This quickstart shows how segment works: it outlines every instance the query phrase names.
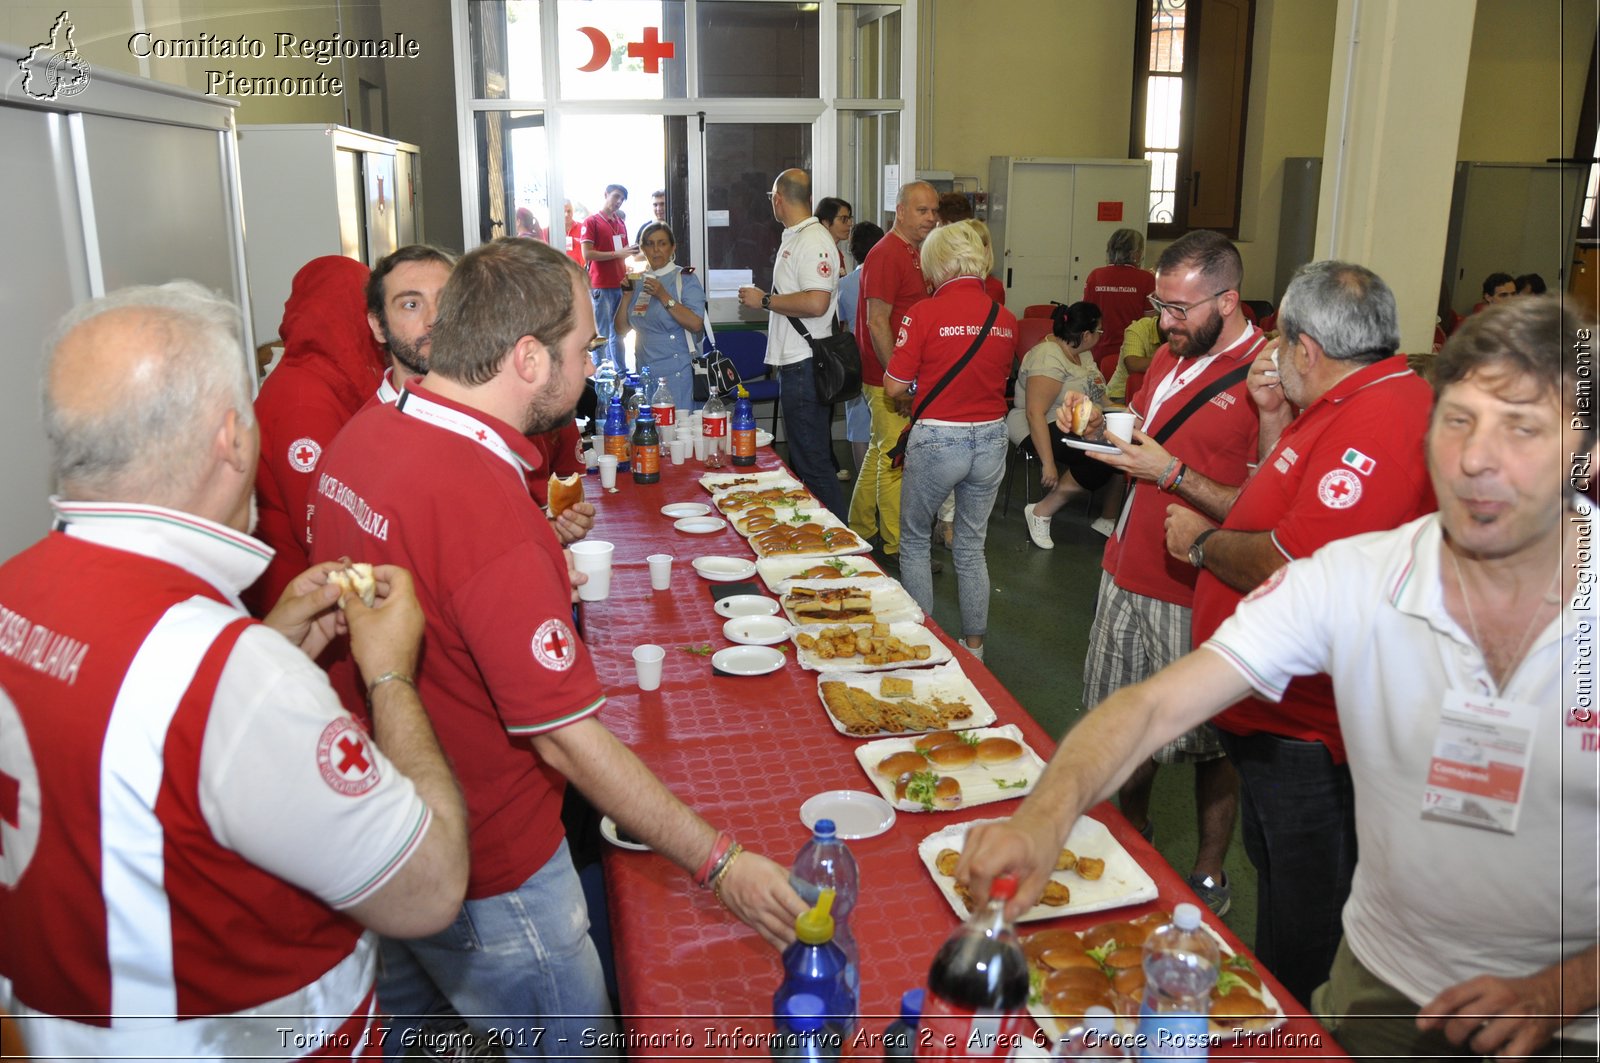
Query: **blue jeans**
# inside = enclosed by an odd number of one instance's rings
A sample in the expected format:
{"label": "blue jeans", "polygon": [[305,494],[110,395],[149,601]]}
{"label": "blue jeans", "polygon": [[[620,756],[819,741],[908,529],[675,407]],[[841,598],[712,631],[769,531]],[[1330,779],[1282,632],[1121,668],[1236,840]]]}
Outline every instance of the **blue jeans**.
{"label": "blue jeans", "polygon": [[1342,936],[1342,908],[1349,895],[1357,854],[1353,789],[1348,766],[1334,763],[1325,744],[1266,734],[1238,736],[1218,729],[1222,745],[1240,777],[1243,846],[1257,871],[1258,889],[1255,951],[1263,963],[1301,1003],[1309,1003],[1313,991],[1327,979]]}
{"label": "blue jeans", "polygon": [[823,505],[842,520],[848,520],[848,512],[832,459],[831,407],[817,402],[812,362],[807,360],[779,367],[780,403],[787,440],[788,464],[804,484]]}
{"label": "blue jeans", "polygon": [[985,551],[987,525],[1005,470],[1008,443],[1004,421],[958,425],[915,424],[910,434],[901,488],[899,561],[903,586],[926,614],[932,614],[934,604],[930,552],[931,528],[942,502],[954,491],[955,501],[953,553],[958,586],[962,636],[986,635],[990,587]]}
{"label": "blue jeans", "polygon": [[[604,356],[609,357],[618,375],[626,373],[625,350],[621,337],[617,334],[615,326],[615,314],[622,301],[622,290],[618,288],[591,289],[597,332],[606,338]],[[601,365],[597,351],[596,366]]]}
{"label": "blue jeans", "polygon": [[395,1018],[384,1048],[386,1058],[398,1058],[416,1038],[416,1032],[431,1015],[459,1013],[478,1036],[498,1045],[508,1059],[533,1059],[565,1055],[610,1054],[611,1049],[581,1048],[583,1035],[616,1031],[597,950],[589,937],[587,907],[565,840],[543,867],[517,889],[491,897],[466,901],[452,926],[432,936],[413,940],[382,939],[378,984],[379,1006]]}

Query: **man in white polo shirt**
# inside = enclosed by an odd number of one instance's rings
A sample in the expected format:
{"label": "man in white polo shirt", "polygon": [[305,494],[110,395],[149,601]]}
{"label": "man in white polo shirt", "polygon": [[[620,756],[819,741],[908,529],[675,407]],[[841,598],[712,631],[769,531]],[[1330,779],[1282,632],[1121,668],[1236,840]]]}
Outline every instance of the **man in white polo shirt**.
{"label": "man in white polo shirt", "polygon": [[835,299],[839,275],[839,256],[831,235],[812,212],[810,175],[799,169],[789,169],[777,176],[771,194],[774,217],[785,226],[774,268],[771,293],[747,285],[739,289],[741,304],[770,311],[766,363],[779,369],[780,400],[788,443],[788,462],[814,496],[843,521],[849,516],[831,457],[831,407],[817,402],[810,344],[789,319],[799,318],[808,334],[816,340],[830,335],[835,322]]}
{"label": "man in white polo shirt", "polygon": [[1596,441],[1592,407],[1577,389],[1592,371],[1592,328],[1552,297],[1515,300],[1475,314],[1453,335],[1438,358],[1427,462],[1440,511],[1390,530],[1337,541],[1277,571],[1198,649],[1145,682],[1118,691],[1071,732],[1032,795],[1007,823],[970,834],[959,875],[981,898],[995,875],[1009,870],[1025,876],[1011,909],[1021,912],[1038,896],[1071,824],[1158,744],[1252,693],[1277,702],[1293,676],[1330,674],[1356,796],[1359,851],[1339,955],[1311,1004],[1347,1051],[1372,1056],[1526,1055],[1560,1033],[1566,1053],[1593,1059],[1597,989],[1597,749],[1593,700],[1596,574],[1591,503],[1573,490],[1586,484]]}

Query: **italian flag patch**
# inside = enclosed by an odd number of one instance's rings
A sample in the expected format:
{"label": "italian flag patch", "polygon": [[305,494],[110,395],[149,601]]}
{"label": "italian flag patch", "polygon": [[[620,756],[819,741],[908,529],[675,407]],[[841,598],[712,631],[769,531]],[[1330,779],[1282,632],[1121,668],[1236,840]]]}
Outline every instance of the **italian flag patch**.
{"label": "italian flag patch", "polygon": [[1342,463],[1363,475],[1370,474],[1375,467],[1375,460],[1356,449],[1350,448],[1343,454]]}

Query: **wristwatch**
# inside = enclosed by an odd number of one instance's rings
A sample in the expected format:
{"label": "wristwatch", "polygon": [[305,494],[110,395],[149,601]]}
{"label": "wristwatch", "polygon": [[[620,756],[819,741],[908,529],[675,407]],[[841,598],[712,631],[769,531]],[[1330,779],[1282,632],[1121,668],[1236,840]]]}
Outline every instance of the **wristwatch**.
{"label": "wristwatch", "polygon": [[771,293],[764,293],[761,299],[761,308],[763,309],[770,310],[770,305],[772,296]]}
{"label": "wristwatch", "polygon": [[666,308],[670,311],[671,309],[675,308],[680,304],[674,299],[668,298],[665,303]]}
{"label": "wristwatch", "polygon": [[1198,569],[1204,569],[1204,543],[1208,538],[1220,529],[1214,527],[1205,529],[1198,535],[1189,548],[1188,553],[1188,558],[1191,564]]}

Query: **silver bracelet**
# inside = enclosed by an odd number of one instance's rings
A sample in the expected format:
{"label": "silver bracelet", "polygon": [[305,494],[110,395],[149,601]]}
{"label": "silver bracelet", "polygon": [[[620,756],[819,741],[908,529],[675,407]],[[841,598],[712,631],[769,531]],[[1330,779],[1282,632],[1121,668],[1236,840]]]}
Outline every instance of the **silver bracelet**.
{"label": "silver bracelet", "polygon": [[398,671],[390,671],[380,675],[367,684],[367,690],[366,694],[369,705],[377,687],[390,681],[401,682],[416,692],[416,684],[412,677]]}

